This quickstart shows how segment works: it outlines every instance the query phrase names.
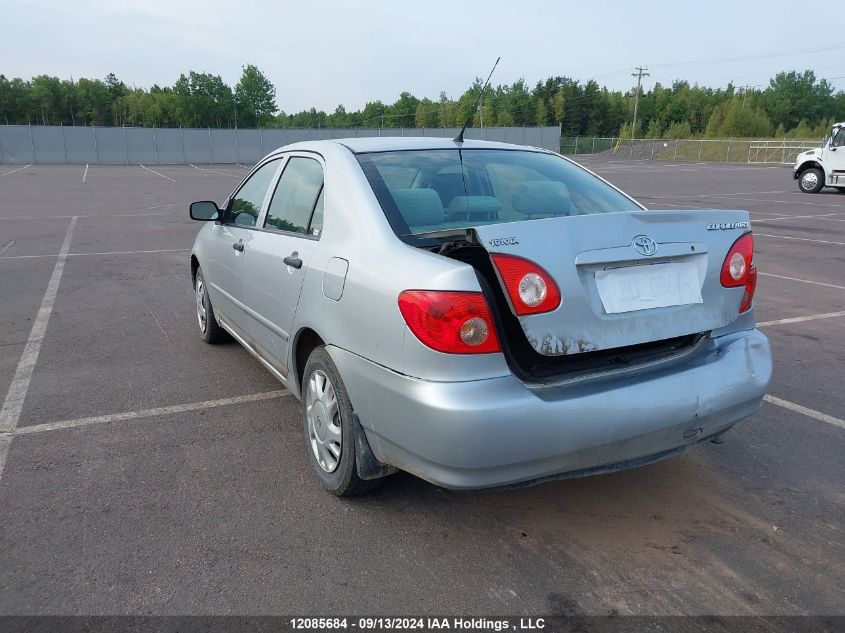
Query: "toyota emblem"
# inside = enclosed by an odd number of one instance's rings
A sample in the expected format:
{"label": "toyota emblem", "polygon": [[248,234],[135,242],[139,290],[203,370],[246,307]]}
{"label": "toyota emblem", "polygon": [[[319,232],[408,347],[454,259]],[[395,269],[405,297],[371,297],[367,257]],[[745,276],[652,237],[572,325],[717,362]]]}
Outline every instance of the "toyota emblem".
{"label": "toyota emblem", "polygon": [[645,256],[649,256],[654,255],[657,249],[657,244],[651,237],[644,235],[638,235],[633,238],[632,245],[639,253]]}

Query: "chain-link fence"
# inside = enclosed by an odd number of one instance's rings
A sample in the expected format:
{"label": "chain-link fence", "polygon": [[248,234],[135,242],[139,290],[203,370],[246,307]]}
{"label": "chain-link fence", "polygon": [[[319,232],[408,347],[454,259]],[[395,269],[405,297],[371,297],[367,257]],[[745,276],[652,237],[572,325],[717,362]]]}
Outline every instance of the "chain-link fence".
{"label": "chain-link fence", "polygon": [[562,155],[593,155],[621,159],[651,159],[663,161],[792,164],[799,153],[820,146],[819,140],[761,139],[637,139],[614,137],[562,137],[560,148]]}
{"label": "chain-link fence", "polygon": [[[399,136],[454,137],[460,130],[456,128],[338,128],[304,129],[271,128],[253,129],[205,129],[10,125],[0,127],[0,164],[173,164],[254,163],[276,148],[299,141],[357,137]],[[466,130],[466,138],[506,142],[545,148],[558,152],[560,145],[560,128],[556,126],[541,127],[504,127],[470,128]]]}

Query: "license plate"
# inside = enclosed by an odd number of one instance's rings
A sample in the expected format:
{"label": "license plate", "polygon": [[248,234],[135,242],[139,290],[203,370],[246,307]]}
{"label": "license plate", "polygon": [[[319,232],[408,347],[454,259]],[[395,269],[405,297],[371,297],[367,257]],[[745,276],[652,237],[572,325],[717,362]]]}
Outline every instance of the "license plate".
{"label": "license plate", "polygon": [[674,262],[667,263],[626,267],[597,271],[595,277],[597,287],[605,312],[609,314],[629,312],[653,308],[703,303],[701,289],[703,280],[699,279],[698,267],[695,262]]}

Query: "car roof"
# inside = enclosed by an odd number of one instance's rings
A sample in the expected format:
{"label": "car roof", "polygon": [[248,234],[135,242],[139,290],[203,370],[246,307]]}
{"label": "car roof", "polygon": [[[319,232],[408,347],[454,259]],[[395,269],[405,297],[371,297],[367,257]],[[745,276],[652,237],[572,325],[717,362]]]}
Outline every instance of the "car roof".
{"label": "car roof", "polygon": [[436,137],[427,137],[392,136],[388,137],[356,137],[298,142],[281,147],[273,153],[295,150],[308,150],[317,151],[330,145],[342,145],[354,153],[361,153],[408,150],[439,149],[480,149],[523,150],[538,151],[546,153],[552,153],[548,150],[541,148],[490,141],[467,139],[462,143],[456,143],[452,138]]}

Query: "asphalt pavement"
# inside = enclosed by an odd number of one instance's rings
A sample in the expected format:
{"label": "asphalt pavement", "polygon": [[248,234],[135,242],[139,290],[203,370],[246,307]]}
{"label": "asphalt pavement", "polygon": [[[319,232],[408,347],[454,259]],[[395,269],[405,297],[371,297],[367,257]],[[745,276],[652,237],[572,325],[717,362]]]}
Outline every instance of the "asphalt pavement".
{"label": "asphalt pavement", "polygon": [[451,492],[404,474],[394,475],[372,496],[342,500],[325,493],[309,469],[297,402],[238,344],[206,346],[198,336],[187,254],[199,226],[188,219],[187,204],[194,199],[222,200],[245,173],[242,165],[0,167],[0,401],[16,422],[0,438],[0,614],[210,614],[602,614],[845,615],[845,225],[845,195],[830,191],[815,195],[799,194],[789,168],[582,158],[583,163],[652,208],[746,209],[751,212],[760,277],[755,302],[757,319],[772,343],[776,369],[767,401],[756,415],[735,427],[720,445],[704,443],[677,458],[631,471],[504,491]]}

